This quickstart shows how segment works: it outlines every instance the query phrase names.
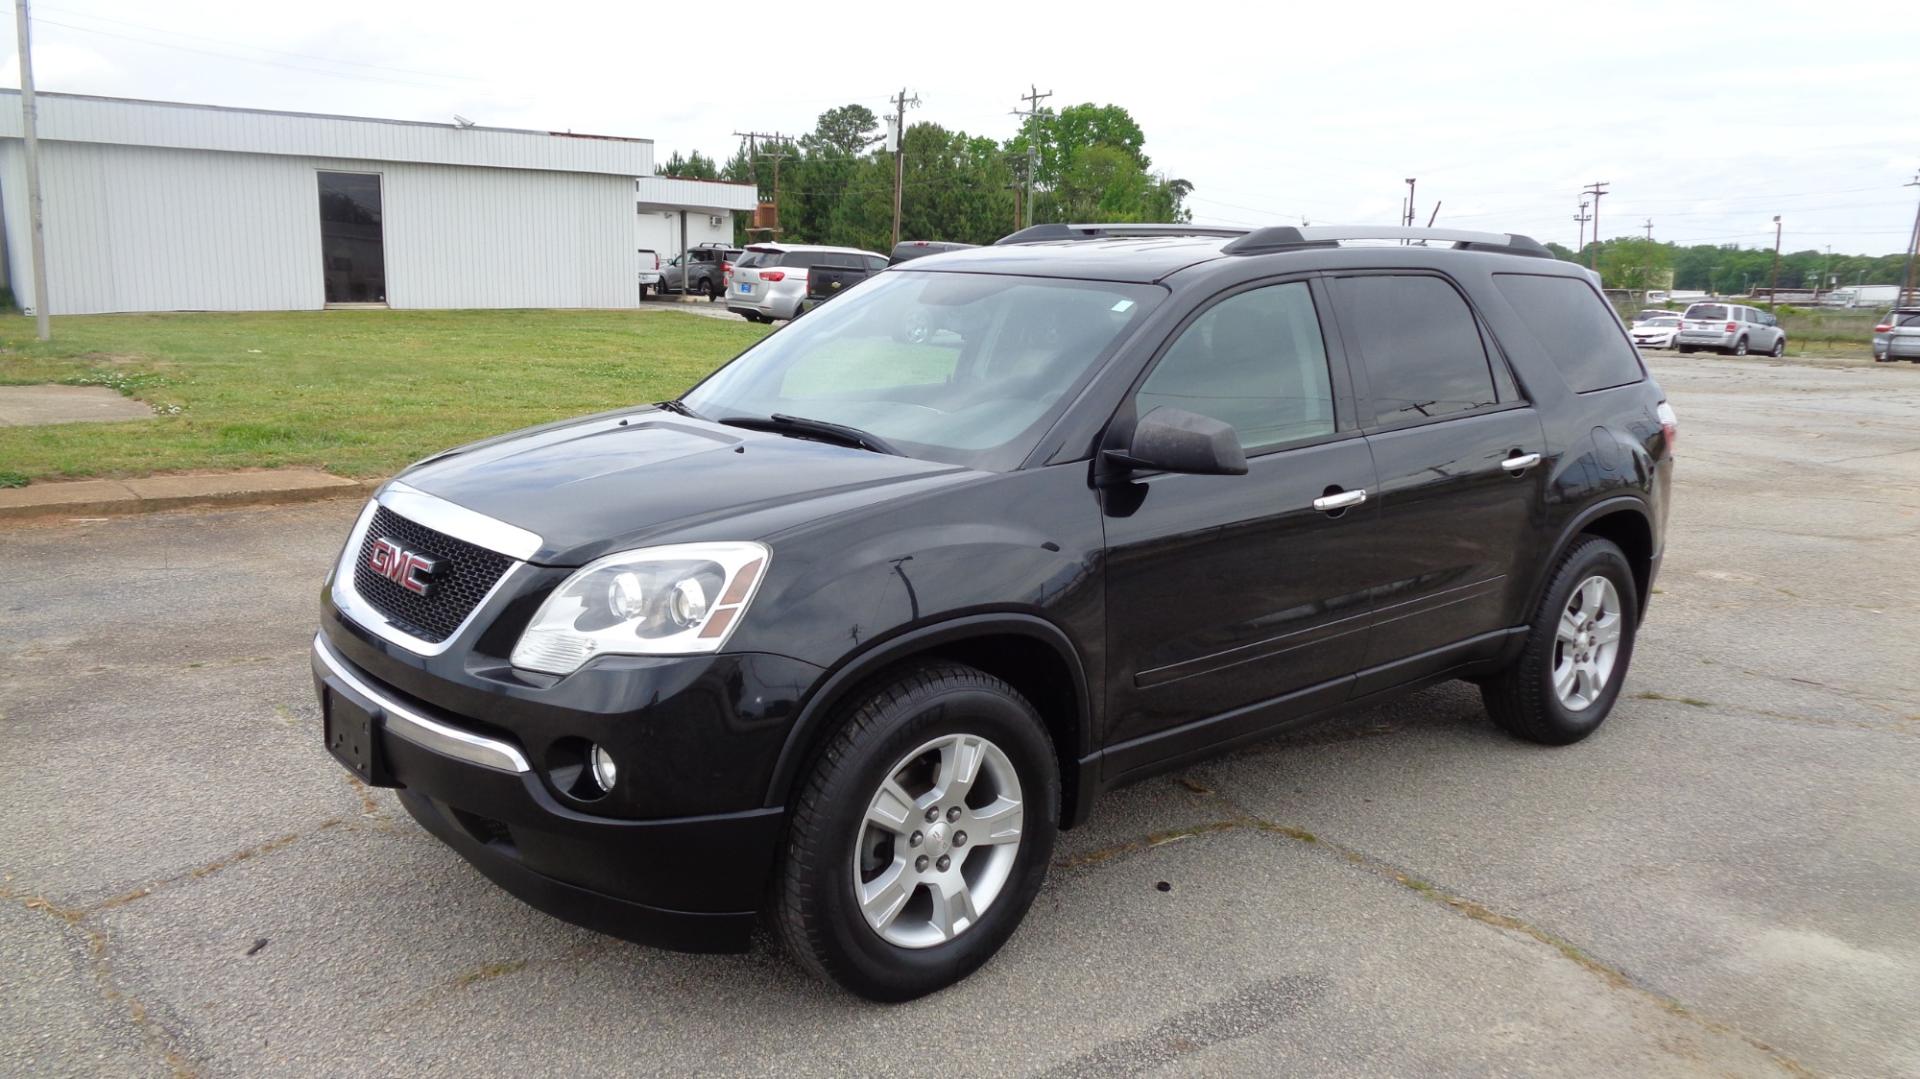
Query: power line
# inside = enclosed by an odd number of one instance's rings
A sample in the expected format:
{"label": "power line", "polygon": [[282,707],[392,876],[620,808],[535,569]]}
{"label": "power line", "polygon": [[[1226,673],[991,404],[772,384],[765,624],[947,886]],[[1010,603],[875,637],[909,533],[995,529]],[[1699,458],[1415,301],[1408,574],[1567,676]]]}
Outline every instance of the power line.
{"label": "power line", "polygon": [[69,30],[132,42],[153,47],[162,48],[298,71],[360,81],[374,81],[425,89],[446,90],[446,86],[378,76],[330,70],[257,57],[253,57],[161,41],[89,27],[79,26],[53,20],[37,19],[38,25],[59,27]]}
{"label": "power line", "polygon": [[[487,81],[479,77],[418,70],[274,48],[183,32],[65,7],[42,5],[42,9],[63,12],[70,16],[115,24],[186,39],[338,65],[367,68],[428,77],[475,82]],[[57,23],[70,29],[86,29]],[[153,43],[165,47],[165,43]]]}

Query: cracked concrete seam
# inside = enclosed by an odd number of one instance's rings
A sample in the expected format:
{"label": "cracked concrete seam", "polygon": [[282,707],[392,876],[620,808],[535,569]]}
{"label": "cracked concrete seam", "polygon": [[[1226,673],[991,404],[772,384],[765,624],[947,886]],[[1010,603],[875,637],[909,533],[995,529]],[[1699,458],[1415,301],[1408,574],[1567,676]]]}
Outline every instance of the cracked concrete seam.
{"label": "cracked concrete seam", "polygon": [[1431,881],[1380,858],[1310,832],[1254,815],[1209,787],[1182,775],[1174,781],[1202,798],[1216,798],[1232,813],[1223,817],[1180,828],[1163,830],[1055,861],[1054,872],[1088,869],[1112,860],[1192,838],[1235,831],[1248,831],[1280,836],[1300,844],[1329,852],[1356,868],[1401,887],[1426,900],[1479,923],[1520,936],[1545,946],[1598,978],[1610,988],[1635,993],[1664,1011],[1714,1034],[1735,1037],[1763,1054],[1789,1075],[1810,1076],[1816,1074],[1783,1051],[1727,1023],[1696,1012],[1678,1000],[1633,979],[1628,973],[1595,957],[1572,942],[1520,918],[1443,889]]}
{"label": "cracked concrete seam", "polygon": [[[16,892],[10,885],[11,877],[0,878],[0,902],[18,902],[26,909],[52,917],[83,937],[92,973],[106,1002],[121,1005],[148,1046],[176,1079],[195,1076],[195,1070],[176,1044],[180,1035],[153,1017],[144,1002],[115,983],[110,935],[93,922],[98,915],[121,908],[179,883],[209,878],[235,865],[261,857],[335,828],[362,826],[344,817],[331,817],[304,832],[289,833],[255,844],[179,873],[142,884],[123,893],[83,906],[64,906],[42,896]],[[384,831],[390,830],[391,822],[380,810],[369,789],[349,776],[349,783],[358,790],[365,817],[372,818],[367,826]]]}

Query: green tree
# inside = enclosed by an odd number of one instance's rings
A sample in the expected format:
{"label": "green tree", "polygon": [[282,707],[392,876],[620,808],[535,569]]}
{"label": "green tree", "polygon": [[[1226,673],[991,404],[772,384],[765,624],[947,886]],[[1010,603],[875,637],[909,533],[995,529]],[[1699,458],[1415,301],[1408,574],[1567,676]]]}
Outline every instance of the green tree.
{"label": "green tree", "polygon": [[1599,258],[1599,270],[1605,287],[1639,291],[1647,289],[1670,287],[1673,261],[1671,246],[1641,238],[1620,238],[1604,242]]}
{"label": "green tree", "polygon": [[692,179],[711,180],[720,178],[720,171],[714,160],[695,150],[687,157],[683,157],[677,149],[669,157],[666,163],[656,170],[659,175]]}
{"label": "green tree", "polygon": [[810,153],[824,153],[847,157],[857,157],[873,147],[880,141],[879,120],[871,110],[859,104],[849,104],[828,110],[819,116],[814,131],[799,140],[803,149]]}

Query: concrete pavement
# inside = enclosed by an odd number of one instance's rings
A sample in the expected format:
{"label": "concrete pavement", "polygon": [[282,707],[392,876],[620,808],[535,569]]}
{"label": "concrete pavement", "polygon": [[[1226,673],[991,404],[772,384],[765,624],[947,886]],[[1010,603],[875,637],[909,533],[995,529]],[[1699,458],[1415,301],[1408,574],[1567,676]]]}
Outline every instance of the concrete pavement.
{"label": "concrete pavement", "polygon": [[1315,726],[1104,798],[1087,826],[1063,836],[1047,887],[1003,955],[960,987],[908,1005],[875,1007],[814,983],[765,942],[745,957],[689,957],[623,944],[555,922],[499,892],[410,822],[386,793],[358,789],[321,749],[305,660],[321,577],[358,507],[352,502],[143,516],[0,533],[0,934],[0,1068],[6,1074],[307,1075],[531,1073],[1020,1075],[1205,1074],[1920,1075],[1920,676],[1910,655],[1920,627],[1920,381],[1908,371],[1653,356],[1681,417],[1680,470],[1669,557],[1620,707],[1596,737],[1561,751],[1523,745],[1494,732],[1466,686],[1442,686],[1395,705]]}

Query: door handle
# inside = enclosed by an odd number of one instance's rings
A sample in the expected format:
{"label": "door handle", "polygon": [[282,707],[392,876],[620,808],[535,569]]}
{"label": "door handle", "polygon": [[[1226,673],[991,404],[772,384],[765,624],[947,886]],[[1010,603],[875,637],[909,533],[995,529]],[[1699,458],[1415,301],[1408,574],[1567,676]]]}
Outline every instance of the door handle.
{"label": "door handle", "polygon": [[1536,452],[1507,458],[1501,462],[1501,467],[1509,472],[1518,473],[1526,470],[1538,464],[1542,460],[1542,455]]}
{"label": "door handle", "polygon": [[1364,503],[1367,499],[1367,492],[1363,489],[1343,491],[1315,498],[1313,502],[1314,509],[1323,512],[1337,512]]}

